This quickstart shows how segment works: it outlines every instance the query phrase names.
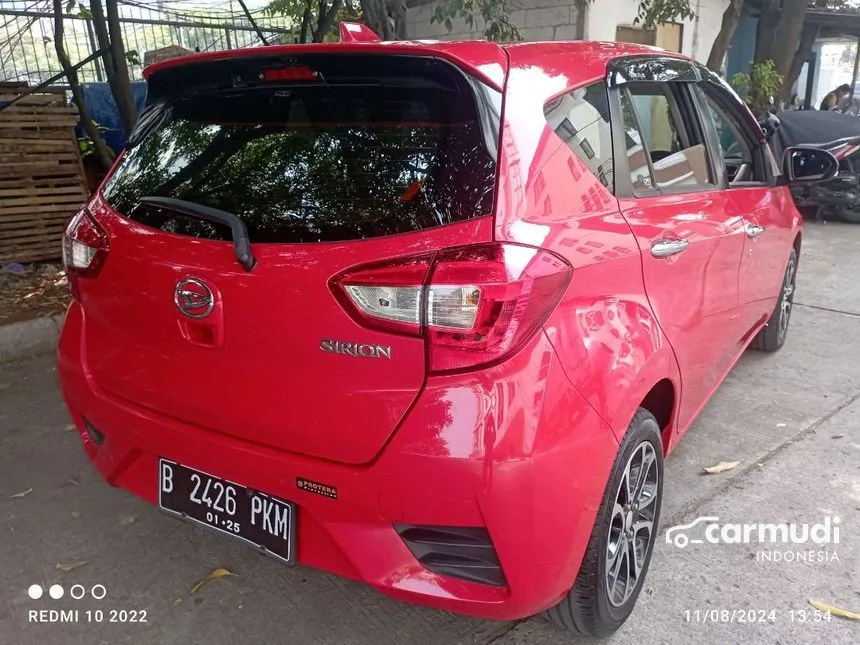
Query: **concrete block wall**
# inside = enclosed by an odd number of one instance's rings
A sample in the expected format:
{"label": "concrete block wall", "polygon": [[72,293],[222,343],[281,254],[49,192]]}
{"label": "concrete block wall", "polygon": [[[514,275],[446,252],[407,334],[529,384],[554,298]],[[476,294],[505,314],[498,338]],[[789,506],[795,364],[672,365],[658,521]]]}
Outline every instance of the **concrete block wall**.
{"label": "concrete block wall", "polygon": [[[639,0],[593,0],[583,18],[574,0],[509,0],[510,16],[512,23],[517,26],[524,40],[529,41],[552,40],[573,40],[583,33],[586,40],[615,40],[617,26],[634,26]],[[704,62],[708,57],[711,47],[720,27],[722,14],[730,0],[692,0],[691,5],[697,13],[696,19],[683,21],[683,43],[682,52]],[[409,9],[408,37],[412,39],[436,39],[451,40],[480,39],[483,33],[483,25],[471,29],[462,21],[456,21],[450,33],[444,25],[430,23],[437,3],[432,3]],[[582,32],[578,28],[578,23],[581,18],[585,21]]]}
{"label": "concrete block wall", "polygon": [[[572,0],[509,0],[510,20],[519,30],[524,40],[528,41],[555,40],[576,40],[579,13]],[[410,39],[431,39],[456,40],[479,39],[483,37],[483,23],[479,20],[471,30],[462,20],[454,20],[453,29],[449,32],[444,24],[431,22],[436,4],[433,3],[409,9],[409,16],[407,34]]]}

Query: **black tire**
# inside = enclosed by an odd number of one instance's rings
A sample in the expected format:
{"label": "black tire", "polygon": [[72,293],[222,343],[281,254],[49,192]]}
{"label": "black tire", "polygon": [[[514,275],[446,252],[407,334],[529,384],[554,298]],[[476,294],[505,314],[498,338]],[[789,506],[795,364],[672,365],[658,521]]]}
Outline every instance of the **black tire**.
{"label": "black tire", "polygon": [[[663,488],[663,451],[660,429],[654,415],[640,407],[632,420],[615,460],[581,567],[572,588],[559,604],[545,612],[545,617],[559,626],[584,635],[600,637],[613,633],[622,625],[631,613],[643,586],[657,535]],[[651,516],[652,524],[647,545],[643,545],[640,539],[623,540],[623,528],[631,520],[623,519],[623,526],[618,524],[619,518],[626,518],[628,511],[616,503],[623,495],[622,488],[629,465],[634,466],[637,458],[650,450],[654,460],[647,468],[646,475],[654,468],[655,484],[649,486],[651,493],[650,502],[643,506],[640,517]],[[610,547],[614,542],[617,555],[614,561],[619,564],[619,571],[614,582],[620,582],[622,553],[627,555],[627,565],[631,564],[632,550],[638,545],[644,552],[641,569],[635,577],[635,585],[621,599],[614,593],[614,599],[610,599],[607,559],[611,557]]]}
{"label": "black tire", "polygon": [[792,249],[786,268],[781,288],[780,295],[775,308],[765,327],[761,329],[751,344],[752,349],[768,352],[776,352],[784,345],[788,329],[794,298],[798,257],[796,249]]}
{"label": "black tire", "polygon": [[856,224],[860,224],[860,209],[854,208],[840,207],[842,208],[834,208],[833,212],[836,218],[844,222]]}

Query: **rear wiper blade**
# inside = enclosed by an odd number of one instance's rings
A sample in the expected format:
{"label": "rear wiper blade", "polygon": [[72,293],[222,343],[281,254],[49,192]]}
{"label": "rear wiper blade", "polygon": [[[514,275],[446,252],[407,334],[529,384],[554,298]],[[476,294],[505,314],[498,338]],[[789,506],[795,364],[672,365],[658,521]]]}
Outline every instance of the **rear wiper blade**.
{"label": "rear wiper blade", "polygon": [[231,230],[232,240],[235,246],[236,258],[246,271],[251,271],[256,265],[256,261],[252,253],[247,227],[242,219],[235,214],[230,212],[184,200],[158,196],[146,196],[139,198],[141,203],[170,210],[203,220],[228,226]]}

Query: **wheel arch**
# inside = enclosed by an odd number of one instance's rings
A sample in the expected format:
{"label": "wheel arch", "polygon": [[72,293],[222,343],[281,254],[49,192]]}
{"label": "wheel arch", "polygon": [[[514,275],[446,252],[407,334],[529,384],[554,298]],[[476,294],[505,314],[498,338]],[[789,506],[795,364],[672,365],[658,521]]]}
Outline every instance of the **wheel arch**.
{"label": "wheel arch", "polygon": [[672,380],[668,378],[663,378],[655,383],[645,396],[639,406],[652,414],[660,427],[664,455],[669,452],[675,424],[675,416],[678,405],[678,393]]}
{"label": "wheel arch", "polygon": [[664,455],[668,454],[674,444],[674,439],[677,435],[677,413],[681,392],[681,383],[680,372],[674,354],[667,345],[643,364],[635,380],[628,389],[623,405],[612,414],[612,419],[608,421],[616,433],[618,441],[622,442],[637,411],[641,408],[648,410],[656,419],[660,427],[663,444]]}

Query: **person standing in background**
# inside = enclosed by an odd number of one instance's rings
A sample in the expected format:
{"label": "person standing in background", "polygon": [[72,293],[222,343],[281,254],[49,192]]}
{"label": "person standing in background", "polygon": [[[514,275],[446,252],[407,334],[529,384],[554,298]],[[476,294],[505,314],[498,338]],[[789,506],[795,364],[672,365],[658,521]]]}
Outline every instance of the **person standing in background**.
{"label": "person standing in background", "polygon": [[827,94],[822,101],[819,109],[822,111],[828,111],[833,110],[839,107],[841,102],[849,96],[851,92],[851,86],[847,84],[843,84],[838,87]]}

